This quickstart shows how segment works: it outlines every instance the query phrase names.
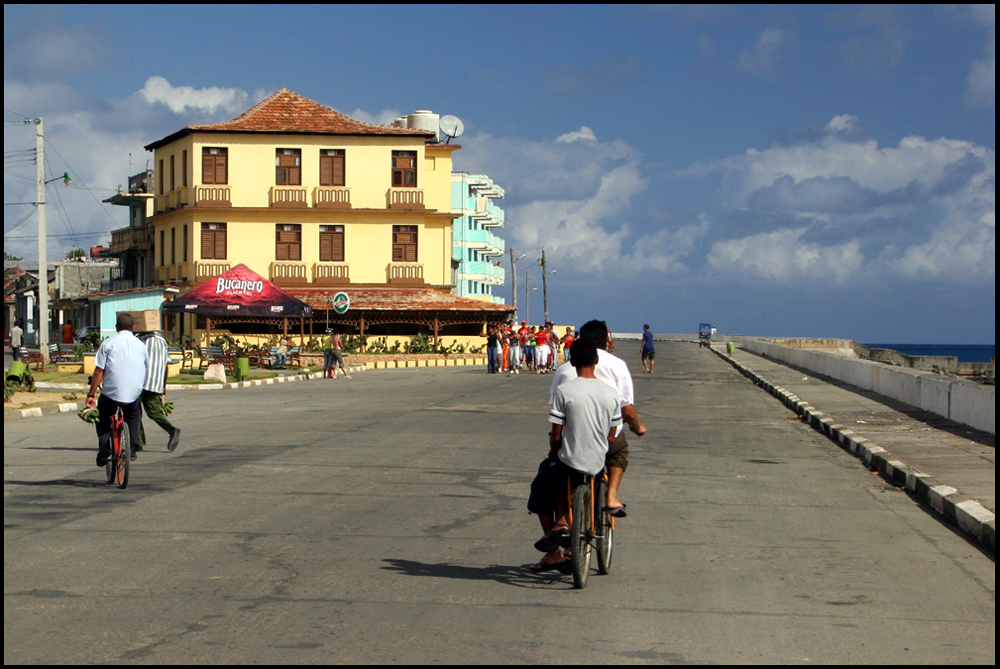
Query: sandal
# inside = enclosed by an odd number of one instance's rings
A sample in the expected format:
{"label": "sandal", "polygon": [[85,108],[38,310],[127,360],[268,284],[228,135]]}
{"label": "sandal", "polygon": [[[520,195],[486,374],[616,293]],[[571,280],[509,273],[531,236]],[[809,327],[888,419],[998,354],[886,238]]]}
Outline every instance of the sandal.
{"label": "sandal", "polygon": [[529,568],[529,570],[534,573],[545,573],[550,571],[561,570],[570,560],[564,560],[557,563],[549,563],[544,561],[544,559]]}

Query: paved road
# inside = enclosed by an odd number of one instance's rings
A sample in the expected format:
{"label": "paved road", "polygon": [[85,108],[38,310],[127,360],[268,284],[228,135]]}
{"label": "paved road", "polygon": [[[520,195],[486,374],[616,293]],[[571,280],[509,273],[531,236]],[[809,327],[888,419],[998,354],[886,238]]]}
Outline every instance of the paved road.
{"label": "paved road", "polygon": [[[352,381],[315,381],[226,392],[175,394],[184,443],[174,455],[166,454],[162,431],[137,463],[128,491],[107,489],[93,460],[90,429],[71,414],[11,422],[4,429],[4,662],[285,663],[323,662],[466,663],[987,663],[995,661],[995,563],[795,417],[718,357],[689,344],[662,344],[655,376],[636,373],[638,405],[650,435],[632,441],[634,457],[623,490],[631,516],[619,524],[614,571],[575,592],[568,577],[529,575],[538,523],[523,510],[528,483],[546,449],[548,376],[497,377],[466,367],[357,373]],[[635,373],[642,367],[624,350]]]}

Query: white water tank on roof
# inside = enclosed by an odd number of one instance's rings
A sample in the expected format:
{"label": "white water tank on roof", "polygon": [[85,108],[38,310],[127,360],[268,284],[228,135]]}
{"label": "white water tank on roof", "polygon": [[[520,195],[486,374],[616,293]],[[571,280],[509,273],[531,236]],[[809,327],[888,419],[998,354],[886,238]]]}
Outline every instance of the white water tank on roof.
{"label": "white water tank on roof", "polygon": [[434,133],[436,142],[439,140],[439,115],[427,110],[418,110],[408,116],[408,128],[429,131]]}
{"label": "white water tank on roof", "polygon": [[408,126],[408,117],[404,116],[401,116],[394,121],[392,125],[395,127],[406,129]]}

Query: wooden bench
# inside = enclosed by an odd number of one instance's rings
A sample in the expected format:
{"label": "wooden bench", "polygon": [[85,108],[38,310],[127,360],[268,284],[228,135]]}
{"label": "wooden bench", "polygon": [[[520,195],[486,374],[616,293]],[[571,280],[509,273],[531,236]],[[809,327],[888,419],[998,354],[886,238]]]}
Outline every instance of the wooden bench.
{"label": "wooden bench", "polygon": [[210,346],[200,350],[200,364],[199,369],[206,368],[209,364],[218,363],[223,365],[228,374],[235,374],[235,356],[233,353],[226,351],[220,347]]}
{"label": "wooden bench", "polygon": [[181,370],[188,369],[193,369],[193,351],[180,348],[181,347],[168,347],[168,353],[170,357],[170,364],[174,364],[181,363]]}
{"label": "wooden bench", "polygon": [[76,352],[74,344],[59,343],[61,344],[52,344],[49,346],[50,354],[50,361],[54,363],[69,362],[76,362]]}
{"label": "wooden bench", "polygon": [[26,347],[22,346],[20,349],[20,358],[25,364],[27,368],[29,368],[34,365],[36,371],[44,371],[45,360],[40,350],[30,350]]}

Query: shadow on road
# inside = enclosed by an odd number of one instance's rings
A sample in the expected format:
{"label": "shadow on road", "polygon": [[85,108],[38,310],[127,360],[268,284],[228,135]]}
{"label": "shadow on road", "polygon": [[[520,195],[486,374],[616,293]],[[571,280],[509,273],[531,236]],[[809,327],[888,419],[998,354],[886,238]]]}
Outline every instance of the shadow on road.
{"label": "shadow on road", "polygon": [[472,567],[447,563],[427,564],[414,561],[398,559],[386,559],[382,569],[401,573],[412,576],[418,576],[468,580],[491,580],[510,586],[534,589],[541,588],[551,589],[553,585],[572,589],[572,577],[563,575],[557,572],[550,572],[543,574],[534,574],[529,571],[529,565],[515,566],[496,565],[480,567]]}
{"label": "shadow on road", "polygon": [[63,479],[55,479],[57,480],[37,481],[25,481],[5,480],[4,485],[35,487],[51,487],[55,486],[64,487],[91,488],[107,488],[108,484],[102,480],[85,480]]}

